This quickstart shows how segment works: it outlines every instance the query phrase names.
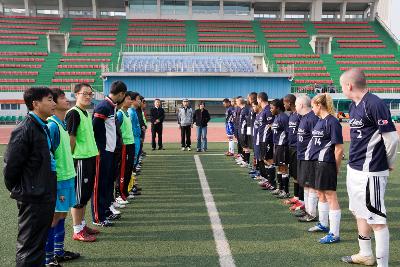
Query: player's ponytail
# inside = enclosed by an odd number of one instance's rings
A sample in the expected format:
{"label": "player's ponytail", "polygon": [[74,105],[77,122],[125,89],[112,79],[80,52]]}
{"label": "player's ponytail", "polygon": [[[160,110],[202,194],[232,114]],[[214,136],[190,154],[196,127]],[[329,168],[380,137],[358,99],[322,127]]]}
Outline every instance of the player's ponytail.
{"label": "player's ponytail", "polygon": [[333,115],[335,114],[335,110],[332,97],[328,94],[327,93],[323,93],[315,96],[312,101],[313,101],[313,103],[321,105],[329,114]]}

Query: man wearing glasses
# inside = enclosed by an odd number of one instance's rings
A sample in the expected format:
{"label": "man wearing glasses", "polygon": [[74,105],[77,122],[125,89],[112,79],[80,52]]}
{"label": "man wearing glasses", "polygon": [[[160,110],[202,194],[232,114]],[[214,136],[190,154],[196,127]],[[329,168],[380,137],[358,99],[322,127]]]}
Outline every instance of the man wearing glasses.
{"label": "man wearing glasses", "polygon": [[96,240],[95,234],[99,233],[99,231],[88,227],[84,219],[86,205],[91,198],[94,186],[94,180],[96,173],[96,158],[98,154],[98,150],[95,141],[92,123],[92,119],[87,110],[91,105],[93,94],[92,88],[89,84],[81,83],[75,86],[74,91],[76,99],[76,105],[67,112],[66,117],[67,128],[70,138],[71,150],[77,175],[75,182],[76,199],[77,203],[71,210],[73,221],[73,231],[74,229],[73,239],[85,242],[92,242]]}

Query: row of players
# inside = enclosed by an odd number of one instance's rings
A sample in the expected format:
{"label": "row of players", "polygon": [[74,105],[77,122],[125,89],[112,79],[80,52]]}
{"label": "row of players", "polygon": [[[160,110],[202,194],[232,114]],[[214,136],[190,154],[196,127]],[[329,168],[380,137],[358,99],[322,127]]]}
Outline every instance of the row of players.
{"label": "row of players", "polygon": [[61,266],[59,262],[78,258],[81,254],[64,250],[65,228],[65,219],[70,209],[73,225],[73,239],[85,242],[96,242],[96,235],[100,233],[98,229],[89,227],[85,220],[86,205],[91,201],[92,220],[94,225],[104,227],[112,226],[115,220],[121,218],[121,212],[116,208],[124,208],[141,190],[137,185],[136,175],[139,175],[144,154],[142,150],[146,123],[143,111],[143,99],[138,92],[127,91],[127,87],[122,81],[116,81],[111,85],[110,94],[96,105],[92,117],[88,111],[92,102],[93,90],[89,84],[82,83],[75,86],[76,105],[70,109],[69,101],[62,90],[43,87],[27,89],[24,93],[24,101],[30,111],[22,122],[13,130],[5,155],[4,180],[11,197],[16,199],[19,212],[18,217],[18,228],[16,266]]}
{"label": "row of players", "polygon": [[[226,111],[226,130],[229,141],[227,156],[234,156],[234,136],[238,142],[237,165],[254,169],[248,173],[258,180],[261,187],[272,192],[277,198],[284,199],[286,204],[291,204],[291,208],[302,222],[318,222],[307,231],[311,232],[327,232],[319,241],[322,245],[340,242],[340,231],[341,211],[336,193],[338,176],[344,153],[342,127],[334,115],[333,100],[329,94],[318,94],[312,100],[306,95],[295,96],[290,94],[280,100],[276,99],[270,102],[265,92],[248,94],[247,101],[242,97],[236,98],[233,104],[227,98],[223,101]],[[376,261],[379,267],[387,267],[389,260],[389,231],[387,225],[384,198],[389,171],[393,169],[399,139],[388,108],[384,102],[375,95],[368,92],[365,74],[360,69],[351,69],[343,74],[340,80],[343,92],[352,102],[350,106],[350,138],[349,159],[347,169],[347,188],[349,199],[349,208],[357,218],[359,253],[341,258],[343,262],[367,265],[375,265],[375,259],[371,247],[371,231],[374,232],[376,243]],[[294,197],[290,199],[289,188],[289,176],[294,180]],[[254,154],[253,164],[250,163],[251,148]]]}

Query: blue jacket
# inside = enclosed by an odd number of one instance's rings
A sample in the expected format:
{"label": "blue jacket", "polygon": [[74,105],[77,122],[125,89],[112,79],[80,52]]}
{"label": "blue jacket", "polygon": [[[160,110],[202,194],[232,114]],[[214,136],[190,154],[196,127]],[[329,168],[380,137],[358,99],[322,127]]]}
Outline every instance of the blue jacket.
{"label": "blue jacket", "polygon": [[141,129],[139,119],[137,115],[137,113],[135,109],[133,108],[129,108],[128,111],[128,113],[132,123],[132,127],[133,133],[135,137],[141,137]]}

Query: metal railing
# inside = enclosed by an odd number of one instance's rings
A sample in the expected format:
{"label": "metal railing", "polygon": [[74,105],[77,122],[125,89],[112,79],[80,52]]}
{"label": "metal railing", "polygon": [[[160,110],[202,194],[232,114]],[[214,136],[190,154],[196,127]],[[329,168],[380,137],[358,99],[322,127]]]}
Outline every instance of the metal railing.
{"label": "metal railing", "polygon": [[179,53],[260,53],[265,54],[266,48],[265,46],[254,47],[250,45],[242,45],[239,47],[230,47],[228,46],[224,47],[208,45],[207,46],[196,44],[180,44],[174,45],[156,46],[140,44],[135,44],[131,45],[121,44],[121,52],[143,52],[147,53],[154,52]]}

